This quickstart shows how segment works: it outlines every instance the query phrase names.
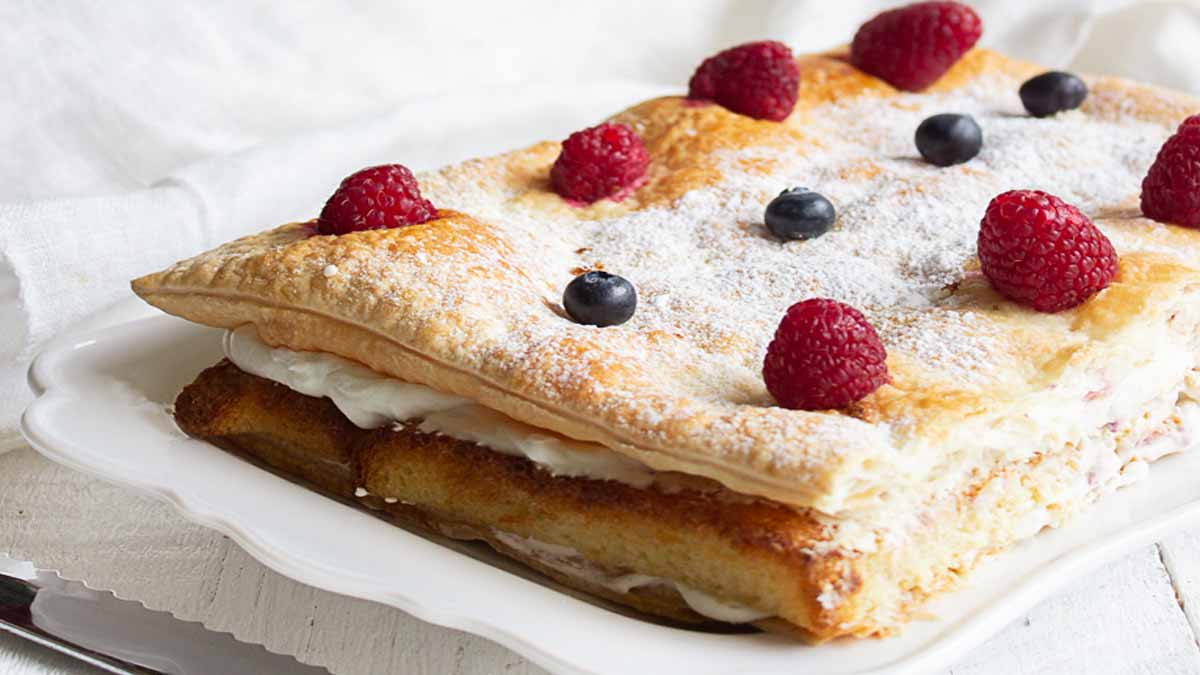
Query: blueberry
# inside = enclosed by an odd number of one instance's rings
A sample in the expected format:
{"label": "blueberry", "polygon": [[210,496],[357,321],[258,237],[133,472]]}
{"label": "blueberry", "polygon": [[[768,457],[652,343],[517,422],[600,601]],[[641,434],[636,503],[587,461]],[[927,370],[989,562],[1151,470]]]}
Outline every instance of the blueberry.
{"label": "blueberry", "polygon": [[1076,75],[1060,71],[1049,71],[1036,76],[1023,83],[1019,90],[1019,95],[1026,110],[1035,117],[1046,117],[1062,111],[1078,108],[1086,98],[1088,93],[1087,85]]}
{"label": "blueberry", "polygon": [[963,163],[975,157],[980,151],[983,140],[981,128],[970,115],[943,113],[926,118],[916,129],[915,140],[918,151],[927,162],[942,167]]}
{"label": "blueberry", "polygon": [[823,196],[806,188],[792,188],[784,191],[769,203],[765,212],[764,221],[771,233],[783,240],[805,240],[818,237],[828,231],[835,221],[836,215],[835,209],[831,202]]}
{"label": "blueberry", "polygon": [[619,276],[600,271],[589,271],[574,278],[566,287],[563,297],[563,305],[569,316],[578,323],[602,327],[622,324],[633,316],[637,301],[636,292],[633,285],[627,280]]}

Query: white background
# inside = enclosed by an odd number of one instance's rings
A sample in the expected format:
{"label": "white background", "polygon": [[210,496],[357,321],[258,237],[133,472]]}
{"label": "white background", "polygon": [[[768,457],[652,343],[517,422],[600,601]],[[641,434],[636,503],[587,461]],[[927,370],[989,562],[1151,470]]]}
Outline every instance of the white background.
{"label": "white background", "polygon": [[[0,9],[0,277],[0,446],[17,447],[13,423],[26,400],[23,373],[28,356],[52,333],[127,294],[125,279],[244,232],[314,213],[339,177],[370,161],[397,161],[421,169],[543,138],[557,138],[651,94],[682,91],[695,64],[718,48],[750,39],[780,38],[802,53],[846,43],[859,23],[887,3],[862,0],[787,2],[780,0],[557,3],[549,0],[416,3],[370,2],[9,2]],[[397,612],[303,588],[270,574],[221,539],[183,522],[162,508],[47,464],[24,449],[0,458],[0,547],[90,579],[122,586],[155,604],[351,672],[371,672],[385,665],[396,672],[524,672],[532,668],[497,646],[410,620]],[[1188,620],[1200,545],[1188,534],[1079,581],[1079,587],[1032,613],[954,672],[1200,672],[1200,649]],[[1120,74],[1200,93],[1200,8],[1191,3],[996,1],[974,3],[985,20],[984,44],[1052,66]],[[0,672],[38,672],[26,650],[0,638]]]}

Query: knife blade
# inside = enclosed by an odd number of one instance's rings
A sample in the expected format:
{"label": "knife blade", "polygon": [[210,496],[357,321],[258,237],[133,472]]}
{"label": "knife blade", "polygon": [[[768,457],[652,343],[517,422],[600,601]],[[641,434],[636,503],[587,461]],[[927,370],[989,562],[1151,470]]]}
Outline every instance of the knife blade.
{"label": "knife blade", "polygon": [[198,623],[177,619],[169,613],[151,610],[136,602],[118,599],[111,592],[94,590],[81,583],[64,580],[55,573],[37,570],[30,564],[0,555],[0,628],[109,672],[121,675],[225,675],[233,673],[255,673],[287,675],[329,675],[325,669],[301,664],[290,657],[269,652],[264,647],[240,642],[231,635],[208,630]]}

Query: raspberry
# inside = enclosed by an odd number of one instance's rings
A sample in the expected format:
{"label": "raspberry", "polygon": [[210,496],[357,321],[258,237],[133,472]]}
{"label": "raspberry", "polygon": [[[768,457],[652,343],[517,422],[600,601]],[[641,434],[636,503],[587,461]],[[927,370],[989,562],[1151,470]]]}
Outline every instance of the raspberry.
{"label": "raspberry", "polygon": [[978,241],[978,255],[983,272],[998,292],[1012,300],[1043,312],[1055,312],[1077,306],[1107,286],[1116,274],[1118,263],[1117,254],[1107,237],[1077,208],[1052,195],[1036,190],[1012,190],[999,195],[991,201],[982,220]]}
{"label": "raspberry", "polygon": [[883,12],[862,25],[853,39],[850,54],[851,63],[861,70],[884,80],[900,90],[920,91],[935,82],[976,43],[982,32],[982,23],[978,15],[968,6],[955,2],[919,2]]}
{"label": "raspberry", "polygon": [[345,178],[324,206],[318,220],[317,229],[320,234],[337,235],[363,230],[386,229],[422,223],[434,218],[437,212],[432,203],[422,197],[416,180],[408,168],[398,164],[389,164],[362,169]]}
{"label": "raspberry", "polygon": [[802,301],[791,306],[781,321],[768,348],[763,367],[763,377],[767,388],[779,405],[790,409],[821,410],[843,407],[863,398],[887,382],[886,351],[875,330],[862,314],[852,307],[833,300],[817,298]]}
{"label": "raspberry", "polygon": [[781,121],[790,114],[797,100],[799,79],[799,71],[791,50],[784,44],[774,41],[762,41],[745,44],[725,50],[703,61],[689,81],[689,99],[711,100],[733,112],[759,119]]}
{"label": "raspberry", "polygon": [[1142,183],[1141,210],[1146,217],[1159,221],[1200,229],[1200,116],[1192,116],[1183,122],[1176,133],[1164,143]]}
{"label": "raspberry", "polygon": [[626,125],[615,123],[604,123],[597,126],[573,133],[562,144],[562,149],[551,170],[551,182],[556,192],[564,198],[589,203],[608,197],[619,199],[643,177],[649,163],[649,156],[639,136]]}

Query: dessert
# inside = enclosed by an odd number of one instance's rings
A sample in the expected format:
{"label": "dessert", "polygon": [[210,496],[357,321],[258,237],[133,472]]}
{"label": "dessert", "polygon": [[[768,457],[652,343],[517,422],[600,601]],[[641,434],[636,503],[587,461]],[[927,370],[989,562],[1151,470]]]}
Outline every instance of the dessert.
{"label": "dessert", "polygon": [[[133,282],[138,295],[169,313],[226,330],[226,360],[200,374],[175,404],[180,428],[344,499],[449,536],[480,540],[570,586],[676,621],[746,623],[814,638],[890,635],[912,619],[930,596],[954,587],[983,558],[1070,517],[1092,501],[1144,474],[1150,461],[1192,445],[1199,430],[1200,233],[1142,216],[1138,192],[1163,143],[1200,104],[1186,96],[1114,78],[1087,78],[1088,95],[1078,108],[1039,118],[1025,113],[1018,90],[1042,69],[971,46],[979,34],[960,4],[920,2],[855,37],[862,52],[801,56],[781,66],[778,43],[757,43],[723,53],[699,67],[689,95],[639,103],[564,145],[550,142],[412,177],[397,167],[368,169],[343,183],[315,222],[290,224],[235,241]],[[984,132],[978,155],[945,167],[922,160],[913,137],[922,120],[947,112],[970,116]],[[967,29],[949,45],[918,45],[883,74],[906,92],[873,75],[881,48],[905,44],[879,29],[930,31],[949,16]],[[768,205],[796,186],[794,209]],[[1175,170],[1153,185],[1184,185]]]}

